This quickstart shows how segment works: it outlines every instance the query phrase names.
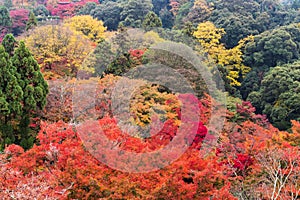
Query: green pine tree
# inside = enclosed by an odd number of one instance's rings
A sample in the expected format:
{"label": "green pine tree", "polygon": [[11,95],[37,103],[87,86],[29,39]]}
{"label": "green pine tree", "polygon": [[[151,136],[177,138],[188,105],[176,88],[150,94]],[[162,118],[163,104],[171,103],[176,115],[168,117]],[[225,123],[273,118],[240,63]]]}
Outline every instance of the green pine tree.
{"label": "green pine tree", "polygon": [[148,31],[152,29],[152,28],[161,27],[162,27],[162,22],[161,20],[154,12],[150,11],[145,17],[142,25],[144,29]]}
{"label": "green pine tree", "polygon": [[35,111],[38,109],[42,109],[46,104],[46,97],[48,93],[48,87],[47,83],[44,79],[42,73],[40,72],[40,68],[37,62],[32,55],[28,49],[23,41],[21,41],[18,48],[14,51],[14,55],[11,58],[13,66],[15,66],[19,75],[20,75],[19,84],[21,86],[24,93],[23,102],[23,111],[26,112]]}
{"label": "green pine tree", "polygon": [[5,50],[9,55],[10,57],[14,55],[13,54],[15,47],[17,43],[17,42],[12,34],[8,34],[3,38],[2,45],[4,46]]}
{"label": "green pine tree", "polygon": [[5,145],[10,144],[16,141],[16,138],[14,134],[13,119],[21,115],[22,109],[21,101],[23,96],[22,90],[18,83],[16,76],[15,77],[16,70],[13,66],[9,58],[9,56],[4,47],[0,44],[0,107],[1,111],[0,118],[0,149],[4,149]]}
{"label": "green pine tree", "polygon": [[3,6],[0,6],[0,33],[4,34],[10,32],[11,26],[12,26],[12,22],[9,12],[7,8]]}
{"label": "green pine tree", "polygon": [[37,21],[36,17],[33,12],[30,12],[28,21],[27,22],[26,27],[26,31],[28,31],[28,30],[33,28],[33,27],[37,26]]}
{"label": "green pine tree", "polygon": [[[34,140],[34,135],[29,127],[31,117],[36,116],[36,111],[43,109],[46,103],[46,97],[49,91],[47,83],[44,79],[37,62],[28,49],[23,41],[16,45],[16,39],[11,35],[6,35],[0,48],[0,108],[1,112],[0,117],[0,150],[8,144],[14,143],[19,144],[26,149],[30,148],[33,144]],[[19,46],[16,49],[15,46]]]}

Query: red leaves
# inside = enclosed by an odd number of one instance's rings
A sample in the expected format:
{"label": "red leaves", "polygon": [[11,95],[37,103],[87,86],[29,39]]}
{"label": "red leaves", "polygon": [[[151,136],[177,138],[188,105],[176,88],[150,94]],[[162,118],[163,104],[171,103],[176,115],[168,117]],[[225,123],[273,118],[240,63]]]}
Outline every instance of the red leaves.
{"label": "red leaves", "polygon": [[[207,198],[222,193],[226,193],[225,186],[226,178],[221,174],[222,166],[218,164],[215,156],[206,159],[199,157],[199,152],[192,148],[188,150],[177,161],[166,168],[158,171],[141,174],[124,173],[111,169],[100,163],[85,150],[85,148],[72,127],[62,122],[52,124],[41,122],[41,130],[38,135],[40,145],[34,147],[26,152],[24,152],[17,146],[13,145],[6,149],[6,154],[11,153],[11,161],[4,165],[8,168],[5,172],[13,174],[8,170],[15,170],[22,173],[14,178],[12,182],[2,182],[2,187],[7,188],[12,186],[14,193],[33,195],[26,189],[15,188],[16,182],[25,183],[32,178],[35,180],[27,188],[35,187],[41,189],[32,191],[53,197],[65,199],[67,194],[71,198],[124,198],[124,197],[132,199],[145,198],[156,199],[154,198],[164,197],[169,199],[174,197],[191,199],[194,198]],[[109,139],[121,142],[119,147],[127,151],[141,152],[150,151],[154,151],[168,144],[176,134],[177,127],[171,120],[165,122],[161,131],[157,134],[143,140],[129,136],[118,128],[115,120],[110,118],[105,118],[99,121],[99,125]],[[197,133],[197,137],[201,138],[205,136],[206,132],[206,128],[199,122],[200,126]],[[92,128],[87,125],[84,130],[91,130]],[[4,177],[0,175],[1,181]],[[184,177],[186,177],[190,181],[185,180]],[[146,165],[149,161],[145,160]],[[44,176],[43,180],[39,179]]]}
{"label": "red leaves", "polygon": [[14,35],[18,35],[22,33],[25,29],[27,21],[28,21],[29,15],[29,10],[23,9],[18,9],[14,10],[10,10],[10,14],[12,21],[12,27]]}
{"label": "red leaves", "polygon": [[[287,198],[289,194],[297,192],[300,188],[295,185],[299,176],[299,166],[300,122],[293,121],[292,133],[282,132],[269,125],[267,129],[255,122],[254,108],[248,103],[237,106],[237,113],[244,119],[238,124],[227,121],[216,147],[216,153],[207,152],[202,148],[204,140],[215,139],[216,135],[210,135],[205,125],[209,124],[213,100],[208,96],[200,100],[190,94],[179,95],[175,98],[166,100],[165,105],[169,106],[177,115],[180,123],[175,123],[173,119],[160,120],[156,114],[152,116],[148,136],[143,138],[133,137],[131,127],[123,127],[118,124],[118,120],[110,116],[109,110],[111,103],[109,86],[113,88],[117,78],[108,76],[106,80],[100,79],[96,95],[98,109],[103,110],[100,120],[82,122],[74,127],[61,121],[54,123],[41,122],[40,132],[37,137],[39,143],[25,153],[21,147],[13,145],[6,148],[4,155],[0,155],[0,191],[10,190],[3,195],[18,195],[43,197],[47,195],[57,199],[110,199],[209,199],[236,199],[232,194],[244,194],[250,196],[257,191],[264,197],[268,198],[268,194],[262,194],[263,191],[272,191],[270,167],[274,166],[278,175],[289,178],[281,191],[276,187],[275,195],[284,191]],[[166,154],[156,154],[160,159],[140,155],[159,151],[170,146]],[[181,155],[176,148],[178,142],[174,142],[178,136],[183,141],[182,145],[188,147]],[[138,171],[142,169],[151,172],[145,173],[137,173],[121,172],[134,168]],[[184,105],[172,108],[179,101]],[[70,106],[72,101],[66,100],[65,103]],[[70,93],[66,93],[66,99],[70,97]],[[150,171],[156,166],[157,171]]]}
{"label": "red leaves", "polygon": [[268,127],[269,123],[267,119],[266,115],[255,114],[256,108],[252,106],[251,102],[247,101],[243,101],[242,104],[237,104],[236,107],[236,111],[238,115],[240,121],[244,121],[248,120],[253,122],[259,125],[266,127]]}
{"label": "red leaves", "polygon": [[129,52],[131,56],[136,58],[139,59],[142,57],[145,52],[145,50],[135,49],[130,49]]}
{"label": "red leaves", "polygon": [[96,0],[83,0],[79,1],[69,2],[53,5],[48,5],[47,8],[53,16],[58,16],[62,18],[65,18],[74,16],[78,10],[82,8],[87,2],[91,2],[100,3]]}
{"label": "red leaves", "polygon": [[11,145],[9,145],[5,150],[5,154],[7,154],[9,156],[18,156],[24,153],[24,149],[21,147],[17,145],[13,144]]}
{"label": "red leaves", "polygon": [[249,166],[253,164],[253,160],[249,155],[245,154],[237,154],[237,158],[234,161],[233,167],[238,169],[239,170],[246,170]]}

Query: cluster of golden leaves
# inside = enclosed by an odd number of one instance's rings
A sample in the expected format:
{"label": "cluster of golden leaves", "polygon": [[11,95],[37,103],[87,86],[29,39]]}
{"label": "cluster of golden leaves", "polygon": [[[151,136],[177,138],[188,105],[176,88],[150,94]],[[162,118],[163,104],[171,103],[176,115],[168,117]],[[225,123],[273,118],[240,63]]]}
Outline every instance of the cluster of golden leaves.
{"label": "cluster of golden leaves", "polygon": [[238,45],[230,49],[225,48],[224,44],[220,43],[220,41],[223,35],[226,34],[225,30],[222,28],[218,28],[211,22],[207,21],[198,25],[197,29],[194,33],[195,38],[196,37],[206,53],[210,56],[215,63],[224,67],[228,69],[229,73],[227,77],[229,79],[232,86],[239,86],[242,84],[238,80],[240,77],[240,71],[244,77],[250,70],[250,67],[243,65],[243,55],[241,50],[245,43],[253,39],[253,35],[239,41]]}
{"label": "cluster of golden leaves", "polygon": [[104,37],[104,31],[107,29],[103,26],[103,22],[95,19],[90,16],[76,16],[66,20],[63,24],[57,25],[50,25],[40,26],[30,31],[22,38],[40,65],[46,79],[56,79],[68,76],[76,76],[77,70],[83,70],[89,72],[93,72],[93,68],[84,68],[82,64],[85,58],[94,50],[97,41]]}

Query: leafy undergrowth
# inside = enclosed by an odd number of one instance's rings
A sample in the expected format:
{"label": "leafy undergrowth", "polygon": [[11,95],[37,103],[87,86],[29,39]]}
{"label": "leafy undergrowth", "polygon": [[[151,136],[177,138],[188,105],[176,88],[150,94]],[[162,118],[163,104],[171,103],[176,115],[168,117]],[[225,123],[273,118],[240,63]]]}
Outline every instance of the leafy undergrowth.
{"label": "leafy undergrowth", "polygon": [[[151,137],[142,139],[130,136],[119,129],[116,119],[107,117],[91,123],[87,122],[80,124],[81,130],[86,130],[86,135],[94,130],[92,136],[86,137],[77,131],[75,127],[61,121],[56,123],[41,123],[41,129],[38,135],[39,144],[26,152],[20,147],[16,145],[11,145],[6,148],[0,159],[1,168],[0,177],[0,191],[2,199],[30,199],[34,198],[39,199],[163,199],[235,199],[241,196],[248,197],[256,195],[256,198],[269,199],[272,194],[287,198],[294,196],[299,189],[297,184],[299,172],[299,163],[300,123],[293,121],[293,134],[278,131],[269,124],[267,128],[252,122],[255,115],[247,115],[248,118],[239,117],[239,123],[228,121],[218,141],[218,146],[205,156],[202,147],[203,139],[210,139],[207,129],[202,122],[198,122],[195,138],[191,140],[189,131],[184,134],[185,140],[190,145],[184,153],[174,162],[161,169],[146,173],[129,173],[113,169],[96,159],[95,152],[90,153],[90,145],[95,145],[96,149],[105,150],[102,145],[97,147],[101,141],[98,136],[103,134],[121,149],[127,152],[144,153],[151,152],[164,147],[174,140],[178,127],[171,119],[166,121],[159,132]],[[207,100],[199,102],[202,112],[201,120],[207,123],[206,116],[209,105]],[[157,164],[145,159],[142,165],[144,169],[150,168]],[[110,161],[114,161],[117,166],[129,165],[121,159],[116,159],[112,157]],[[239,110],[241,115],[247,113],[240,105]],[[249,108],[249,104],[245,104],[245,108]],[[95,128],[95,122],[98,126],[99,129]],[[101,155],[106,152],[97,152]]]}

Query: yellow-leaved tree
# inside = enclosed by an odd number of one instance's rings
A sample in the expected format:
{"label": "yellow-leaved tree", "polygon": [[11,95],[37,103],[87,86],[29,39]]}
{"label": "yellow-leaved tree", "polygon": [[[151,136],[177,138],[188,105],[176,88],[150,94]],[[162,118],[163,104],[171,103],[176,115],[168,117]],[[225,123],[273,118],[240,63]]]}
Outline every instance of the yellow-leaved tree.
{"label": "yellow-leaved tree", "polygon": [[45,78],[48,79],[56,79],[68,76],[69,77],[73,77],[77,75],[78,70],[82,70],[86,71],[93,72],[93,68],[86,69],[82,68],[82,63],[88,54],[93,51],[94,48],[91,41],[85,37],[82,33],[75,31],[70,28],[63,25],[47,25],[38,27],[30,31],[22,38],[40,65]]}
{"label": "yellow-leaved tree", "polygon": [[215,25],[211,22],[208,21],[203,23],[198,24],[197,30],[194,32],[194,36],[196,37],[203,48],[204,52],[208,53],[208,55],[212,58],[215,63],[224,67],[228,70],[228,74],[227,78],[229,79],[232,86],[240,86],[241,84],[238,80],[243,77],[250,71],[250,67],[248,67],[243,64],[242,53],[241,49],[248,40],[252,40],[253,39],[252,35],[240,41],[238,45],[230,49],[226,49],[224,45],[220,41],[222,37],[226,33],[224,29],[215,27]]}
{"label": "yellow-leaved tree", "polygon": [[80,16],[75,16],[71,18],[65,20],[64,23],[67,26],[76,31],[81,32],[94,42],[99,42],[103,37],[104,39],[104,32],[106,31],[106,27],[104,27],[103,22],[96,19],[89,15],[82,15]]}

